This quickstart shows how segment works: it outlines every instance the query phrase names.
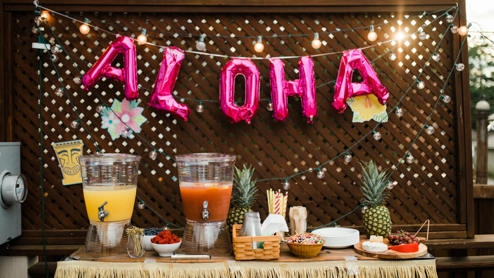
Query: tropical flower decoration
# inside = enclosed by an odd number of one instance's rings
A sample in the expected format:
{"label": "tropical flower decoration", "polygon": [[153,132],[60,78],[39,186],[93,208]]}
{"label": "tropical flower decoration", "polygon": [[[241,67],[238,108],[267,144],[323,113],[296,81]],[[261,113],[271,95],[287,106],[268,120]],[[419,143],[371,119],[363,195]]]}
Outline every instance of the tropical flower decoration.
{"label": "tropical flower decoration", "polygon": [[102,120],[102,129],[107,129],[112,139],[115,140],[121,136],[130,138],[134,138],[133,132],[140,133],[141,129],[141,125],[148,120],[142,116],[143,108],[139,107],[137,100],[129,101],[125,99],[121,102],[115,99],[110,109],[107,107],[101,112]]}
{"label": "tropical flower decoration", "polygon": [[386,105],[380,104],[376,96],[372,94],[368,94],[370,95],[358,96],[347,99],[347,103],[351,108],[353,112],[353,117],[352,122],[362,123],[366,121],[373,120],[379,122],[388,122],[388,116],[386,112]]}

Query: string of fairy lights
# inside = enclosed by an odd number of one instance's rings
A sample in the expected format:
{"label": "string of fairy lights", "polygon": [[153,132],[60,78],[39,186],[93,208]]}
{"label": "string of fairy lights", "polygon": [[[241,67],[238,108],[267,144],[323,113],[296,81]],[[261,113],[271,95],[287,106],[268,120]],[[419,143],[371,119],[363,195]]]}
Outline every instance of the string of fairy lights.
{"label": "string of fairy lights", "polygon": [[[432,21],[421,26],[413,33],[406,35],[400,33],[393,39],[366,46],[360,49],[372,48],[377,45],[392,43],[393,47],[377,57],[371,63],[389,54],[389,60],[394,61],[398,58],[394,51],[397,47],[396,42],[408,37],[417,37],[422,41],[429,37],[425,30],[432,23],[443,17],[449,25],[441,37],[441,41],[437,44],[434,50],[415,80],[392,109],[388,112],[388,116],[394,112],[399,118],[405,113],[399,106],[401,102],[414,86],[418,89],[425,89],[425,83],[420,78],[426,66],[432,61],[440,62],[440,55],[437,51],[448,31],[464,36],[462,48],[471,25],[461,26],[454,26],[453,23],[458,13],[457,5],[450,8],[414,16],[416,17],[435,16]],[[46,50],[50,52],[52,64],[60,80],[62,87],[55,90],[55,94],[60,97],[65,94],[68,98],[69,102],[73,104],[65,87],[55,64],[58,60],[58,54],[64,52],[81,75],[74,78],[75,84],[80,84],[82,72],[70,57],[72,56],[82,60],[65,49],[52,28],[49,24],[48,19],[53,14],[61,16],[80,23],[79,29],[82,34],[89,34],[92,28],[96,31],[100,31],[117,36],[118,34],[91,24],[88,19],[80,20],[39,5],[36,0],[35,25],[32,31],[40,34],[44,41],[44,31],[40,24],[46,23],[58,43]],[[375,140],[381,140],[381,134],[376,129],[381,125],[382,120],[369,132],[347,149],[331,159],[313,168],[285,177],[278,177],[258,180],[258,182],[277,180],[284,180],[283,186],[287,191],[290,187],[289,179],[308,172],[317,171],[317,178],[324,179],[326,169],[322,167],[340,157],[344,155],[344,161],[348,163],[352,160],[351,150],[371,134]],[[425,128],[427,134],[432,135],[435,130],[434,126],[427,125],[440,101],[447,103],[451,102],[451,97],[444,94],[444,90],[454,69],[451,69],[433,109],[431,113],[417,135],[410,148],[392,169],[391,177],[399,165],[405,161],[412,164],[415,160],[410,152],[415,142]],[[264,36],[264,38],[299,36],[314,36],[311,45],[315,50],[321,47],[321,35],[360,29],[368,30],[367,41],[376,41],[378,36],[376,30],[381,25],[391,23],[386,21],[378,24],[348,29],[339,29],[322,33]],[[274,57],[247,57],[231,56],[206,52],[206,45],[205,41],[208,37],[203,34],[184,34],[189,37],[198,37],[196,44],[197,51],[189,49],[184,51],[188,53],[203,55],[208,55],[212,57],[254,59],[269,59]],[[141,33],[137,36],[136,43],[144,44],[161,48],[167,47],[147,41],[149,34],[146,29],[141,28]],[[161,153],[172,159],[174,159],[160,149],[158,150],[142,136],[134,132],[141,140],[149,145],[153,149],[149,153],[149,157],[153,160],[157,158],[157,154]],[[100,152],[98,145],[81,119],[79,113],[74,109],[78,118],[71,123],[72,128],[78,128],[80,123],[95,143],[96,151]],[[254,50],[259,53],[264,51],[263,37],[241,36],[235,36],[239,38],[255,38]],[[174,96],[182,101],[187,100],[200,102],[196,109],[200,114],[204,109],[201,102],[216,102],[216,100],[201,100]],[[104,106],[109,107],[102,96],[98,92],[93,92],[103,103],[96,108],[96,112],[101,112]],[[461,48],[453,66],[458,71],[462,71],[466,67],[461,63],[457,63],[461,52]],[[321,53],[309,56],[313,57],[325,55],[341,54],[341,52]],[[282,56],[274,58],[287,59],[299,58],[304,56]],[[336,82],[333,80],[317,86],[318,88]],[[388,189],[392,189],[395,184],[389,180]],[[455,15],[449,14],[452,10],[456,10]],[[140,198],[140,205],[146,205]],[[216,38],[229,36],[212,36]],[[145,90],[152,91],[147,88],[139,87]],[[270,102],[267,107],[271,112],[270,107]],[[133,131],[128,125],[128,130]],[[168,224],[169,222],[160,217]],[[260,99],[269,101],[271,99]],[[434,15],[441,12],[441,15]]]}

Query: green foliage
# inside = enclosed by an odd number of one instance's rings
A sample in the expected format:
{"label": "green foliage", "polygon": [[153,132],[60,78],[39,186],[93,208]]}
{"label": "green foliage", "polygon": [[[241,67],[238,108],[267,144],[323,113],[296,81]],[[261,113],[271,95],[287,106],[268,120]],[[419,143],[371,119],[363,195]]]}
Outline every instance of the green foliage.
{"label": "green foliage", "polygon": [[375,162],[371,160],[369,163],[361,162],[362,172],[362,179],[361,177],[362,186],[360,187],[361,191],[364,196],[362,200],[361,200],[367,207],[380,206],[384,204],[389,195],[389,192],[384,192],[387,186],[388,175],[386,170],[379,173],[378,168]]}
{"label": "green foliage", "polygon": [[469,48],[469,66],[470,70],[469,74],[470,80],[471,107],[472,121],[472,128],[476,130],[476,121],[477,117],[475,107],[476,103],[480,100],[481,96],[485,95],[487,100],[491,105],[490,114],[494,112],[494,78],[493,74],[494,70],[494,49],[487,42],[479,46],[477,45]]}
{"label": "green foliage", "polygon": [[247,167],[244,165],[242,170],[236,167],[235,168],[235,173],[234,184],[232,190],[232,197],[231,202],[234,207],[238,208],[249,209],[256,199],[256,193],[258,192],[258,188],[256,186],[256,181],[252,181],[252,177],[255,169],[251,166]]}

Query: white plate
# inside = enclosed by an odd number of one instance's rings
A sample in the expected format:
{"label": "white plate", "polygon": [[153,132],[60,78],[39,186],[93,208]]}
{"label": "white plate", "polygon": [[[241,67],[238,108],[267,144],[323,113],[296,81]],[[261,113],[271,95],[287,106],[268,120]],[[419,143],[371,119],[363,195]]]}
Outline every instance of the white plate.
{"label": "white plate", "polygon": [[333,228],[326,228],[318,229],[311,232],[317,234],[323,237],[325,241],[324,247],[333,248],[347,248],[352,246],[360,241],[360,234],[358,230],[349,228],[331,227]]}

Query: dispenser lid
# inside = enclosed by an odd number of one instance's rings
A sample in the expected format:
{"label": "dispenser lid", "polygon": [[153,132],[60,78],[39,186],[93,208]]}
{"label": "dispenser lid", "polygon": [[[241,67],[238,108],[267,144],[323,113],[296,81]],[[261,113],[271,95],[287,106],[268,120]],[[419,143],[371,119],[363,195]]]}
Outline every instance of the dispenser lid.
{"label": "dispenser lid", "polygon": [[177,155],[176,158],[177,162],[181,162],[187,165],[206,165],[210,163],[233,162],[235,161],[236,155],[229,154],[215,153],[190,153],[192,154]]}
{"label": "dispenser lid", "polygon": [[124,154],[114,153],[109,153],[105,154],[101,154],[85,155],[80,157],[80,162],[82,166],[84,164],[89,165],[112,165],[116,163],[125,163],[140,162],[141,158],[139,155]]}

